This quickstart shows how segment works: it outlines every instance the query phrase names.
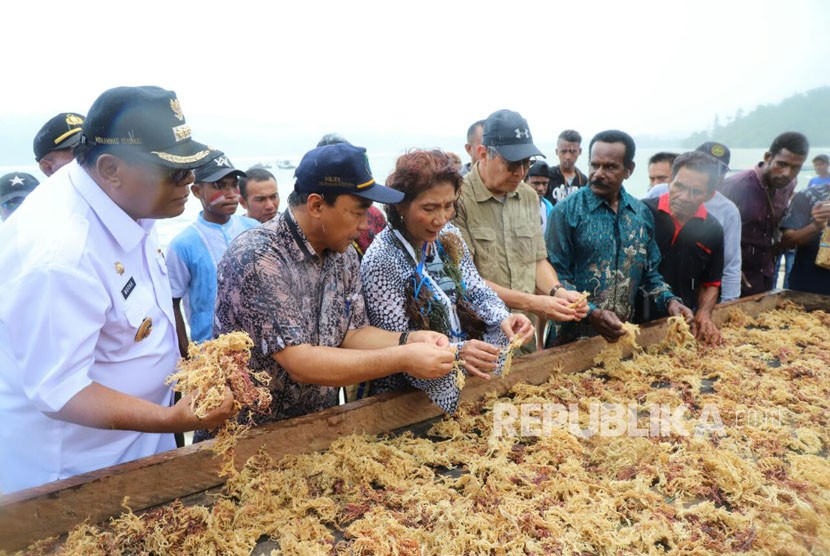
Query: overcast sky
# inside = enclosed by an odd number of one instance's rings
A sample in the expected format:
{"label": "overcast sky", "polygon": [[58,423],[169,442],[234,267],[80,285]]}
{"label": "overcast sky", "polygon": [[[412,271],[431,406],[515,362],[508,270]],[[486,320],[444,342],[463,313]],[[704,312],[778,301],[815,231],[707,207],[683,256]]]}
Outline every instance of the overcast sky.
{"label": "overcast sky", "polygon": [[4,7],[3,70],[6,82],[0,89],[0,120],[10,114],[51,116],[60,111],[85,111],[100,92],[112,86],[153,84],[176,90],[198,140],[198,122],[216,118],[276,124],[278,134],[321,130],[463,134],[469,123],[505,106],[523,113],[535,134],[553,134],[566,127],[588,130],[617,127],[636,134],[680,135],[709,126],[715,114],[725,116],[829,83],[830,2],[819,0],[570,1],[526,2],[515,0],[464,2],[443,1],[325,2],[198,2],[142,0],[133,2],[5,2]]}

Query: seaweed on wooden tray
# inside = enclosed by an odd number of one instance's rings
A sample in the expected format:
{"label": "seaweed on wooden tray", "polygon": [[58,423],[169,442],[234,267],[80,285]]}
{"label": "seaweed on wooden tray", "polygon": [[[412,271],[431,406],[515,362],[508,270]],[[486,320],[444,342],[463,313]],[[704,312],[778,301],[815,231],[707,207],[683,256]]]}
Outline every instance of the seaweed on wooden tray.
{"label": "seaweed on wooden tray", "polygon": [[[262,452],[250,458],[238,475],[230,476],[213,508],[175,504],[137,516],[129,512],[102,526],[81,525],[56,550],[61,554],[248,554],[263,535],[279,544],[275,554],[679,554],[718,555],[740,553],[804,555],[830,553],[830,463],[826,457],[830,434],[830,321],[824,312],[807,313],[792,306],[753,317],[737,315],[723,326],[724,345],[701,351],[671,347],[622,361],[601,380],[594,369],[573,373],[555,371],[543,385],[517,384],[507,396],[485,395],[483,399],[461,404],[455,416],[440,419],[423,438],[408,434],[378,437],[354,435],[337,439],[326,452],[288,455],[277,461]],[[577,435],[567,422],[555,424],[544,434],[495,435],[497,404],[537,403],[541,399],[580,409],[572,426],[588,430],[591,404],[633,404],[639,425],[647,425],[653,401],[683,408],[681,424],[691,429],[709,403],[719,411],[723,428],[698,434]],[[701,391],[701,378],[717,377],[717,388]],[[756,364],[786,354],[779,368]],[[775,419],[748,413],[768,411]]]}
{"label": "seaweed on wooden tray", "polygon": [[[254,372],[247,367],[253,342],[246,332],[233,332],[199,344],[191,342],[188,348],[188,358],[180,360],[176,372],[166,379],[166,384],[172,384],[175,391],[192,395],[191,409],[197,417],[203,418],[211,411],[221,406],[225,396],[225,388],[229,387],[234,397],[234,406],[237,412],[244,409],[249,419],[255,414],[267,413],[270,409],[271,395],[267,387],[270,377],[267,372]],[[250,426],[243,419],[232,419],[224,422],[215,432],[214,453],[224,458],[221,475],[234,473],[233,450],[239,435]]]}

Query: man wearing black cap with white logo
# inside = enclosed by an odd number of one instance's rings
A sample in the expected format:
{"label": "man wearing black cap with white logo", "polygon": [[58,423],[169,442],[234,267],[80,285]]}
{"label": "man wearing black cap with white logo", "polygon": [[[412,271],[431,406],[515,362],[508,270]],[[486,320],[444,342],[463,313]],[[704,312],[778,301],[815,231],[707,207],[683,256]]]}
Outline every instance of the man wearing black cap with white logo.
{"label": "man wearing black cap with white logo", "polygon": [[74,155],[73,148],[80,143],[82,127],[85,117],[76,113],[59,113],[45,123],[34,138],[33,147],[35,158],[42,172],[48,177],[73,160]]}
{"label": "man wearing black cap with white logo", "polygon": [[180,352],[183,357],[187,355],[188,340],[181,309],[181,301],[184,300],[185,312],[189,325],[191,340],[198,343],[213,338],[213,318],[216,295],[216,267],[231,241],[244,231],[257,226],[259,222],[251,218],[235,215],[239,202],[239,181],[246,176],[245,172],[236,169],[225,155],[221,153],[215,159],[195,171],[195,182],[191,187],[191,192],[200,202],[203,208],[195,222],[177,235],[170,244],[167,257]]}
{"label": "man wearing black cap with white logo", "polygon": [[[721,303],[740,298],[741,286],[741,218],[740,213],[736,205],[719,191],[715,191],[714,196],[703,204],[704,208],[722,225],[724,237],[724,259],[723,274],[720,295]],[[717,160],[720,173],[719,188],[728,171],[731,155],[729,148],[722,143],[709,141],[697,147],[696,151],[707,154]],[[668,183],[654,185],[649,191],[646,198],[658,198],[669,191]]]}
{"label": "man wearing black cap with white logo", "polygon": [[191,412],[187,396],[172,406],[173,392],[163,382],[175,369],[178,354],[169,280],[165,261],[153,229],[154,219],[175,217],[183,212],[194,169],[215,157],[209,148],[192,140],[176,93],[156,87],[122,87],[105,91],[91,106],[73,162],[41,184],[11,219],[0,227],[0,286],[4,293],[0,314],[0,417],[8,426],[0,427],[0,444],[14,448],[0,450],[0,489],[7,493],[175,448],[173,433],[215,426],[233,414],[233,398],[228,389],[222,406],[201,421]]}
{"label": "man wearing black cap with white logo", "polygon": [[270,373],[273,398],[271,413],[258,422],[273,421],[318,411],[338,404],[338,388],[402,372],[421,378],[437,378],[450,372],[454,358],[445,335],[429,331],[394,333],[369,326],[363,298],[358,256],[351,244],[367,226],[367,210],[371,203],[397,204],[403,200],[403,194],[373,181],[364,149],[345,142],[316,148],[305,154],[295,172],[295,187],[288,200],[288,209],[272,220],[239,236],[228,248],[218,268],[218,286],[215,319],[216,334],[244,330],[253,338],[249,368]]}
{"label": "man wearing black cap with white logo", "polygon": [[23,201],[39,184],[38,180],[33,176],[27,173],[19,172],[13,172],[0,177],[0,220],[5,221],[21,205]]}
{"label": "man wearing black cap with white logo", "polygon": [[[546,248],[539,221],[539,202],[537,193],[522,181],[535,156],[544,156],[534,144],[527,122],[519,113],[500,109],[485,120],[482,143],[478,148],[479,159],[465,177],[454,224],[461,230],[479,273],[509,308],[556,321],[568,321],[583,318],[587,313],[587,306],[578,293],[562,287],[554,270],[546,258]],[[533,350],[535,346],[531,345],[526,349]]]}

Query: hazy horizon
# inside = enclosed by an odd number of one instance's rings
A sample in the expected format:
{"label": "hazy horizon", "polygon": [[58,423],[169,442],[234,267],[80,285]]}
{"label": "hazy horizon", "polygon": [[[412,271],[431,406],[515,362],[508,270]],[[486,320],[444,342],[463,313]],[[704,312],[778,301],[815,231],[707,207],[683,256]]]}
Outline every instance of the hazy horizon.
{"label": "hazy horizon", "polygon": [[561,3],[479,1],[474,4],[424,0],[416,4],[330,1],[262,4],[147,0],[130,4],[91,0],[81,5],[49,0],[2,7],[7,16],[5,68],[9,81],[0,91],[0,163],[5,166],[31,161],[31,140],[41,124],[59,111],[85,112],[99,94],[112,86],[153,84],[176,90],[195,139],[238,155],[303,153],[323,134],[335,130],[372,149],[398,150],[437,139],[444,148],[461,149],[468,124],[502,107],[516,110],[526,117],[537,141],[550,143],[562,129],[576,128],[587,138],[601,129],[620,128],[639,138],[643,145],[678,139],[711,126],[716,116],[723,124],[739,110],[747,113],[760,104],[775,104],[792,95],[829,84],[823,35],[830,26],[830,4],[819,0],[795,0],[783,6],[774,0],[647,0],[624,4],[613,0]]}

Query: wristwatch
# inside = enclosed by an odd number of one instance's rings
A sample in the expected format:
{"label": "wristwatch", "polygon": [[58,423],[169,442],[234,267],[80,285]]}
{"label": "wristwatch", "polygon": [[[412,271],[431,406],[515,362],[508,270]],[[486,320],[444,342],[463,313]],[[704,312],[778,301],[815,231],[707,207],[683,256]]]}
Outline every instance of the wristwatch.
{"label": "wristwatch", "polygon": [[550,290],[549,295],[550,296],[554,296],[556,292],[560,289],[564,287],[561,283],[557,283],[559,284],[554,285],[552,289]]}

